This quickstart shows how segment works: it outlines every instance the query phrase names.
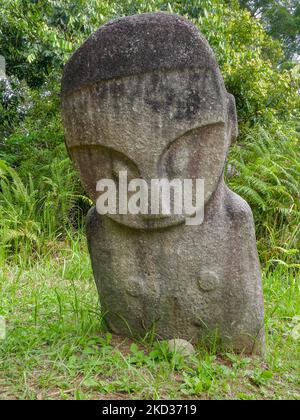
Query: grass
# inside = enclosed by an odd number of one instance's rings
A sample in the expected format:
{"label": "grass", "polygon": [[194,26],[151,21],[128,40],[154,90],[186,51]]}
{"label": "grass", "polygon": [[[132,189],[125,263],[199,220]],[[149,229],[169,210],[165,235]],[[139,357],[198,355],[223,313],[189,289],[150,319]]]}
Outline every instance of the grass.
{"label": "grass", "polygon": [[0,314],[7,321],[7,334],[5,340],[0,341],[0,399],[183,399],[187,398],[208,399],[300,399],[300,357],[299,352],[300,278],[297,272],[279,265],[275,271],[266,270],[263,275],[266,306],[267,353],[265,359],[227,354],[217,354],[215,349],[206,350],[198,346],[196,355],[185,359],[177,353],[169,354],[165,342],[157,343],[149,337],[139,342],[134,342],[116,337],[107,332],[100,311],[84,238],[79,235],[77,239],[48,243],[47,253],[26,258],[15,255],[12,261],[0,256]]}

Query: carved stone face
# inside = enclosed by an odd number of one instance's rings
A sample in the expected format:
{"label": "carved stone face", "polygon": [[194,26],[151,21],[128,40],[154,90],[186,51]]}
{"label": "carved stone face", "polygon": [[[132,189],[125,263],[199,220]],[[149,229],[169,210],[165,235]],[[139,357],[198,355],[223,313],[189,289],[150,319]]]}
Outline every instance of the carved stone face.
{"label": "carved stone face", "polygon": [[[92,85],[66,95],[63,100],[63,113],[67,145],[71,155],[80,173],[83,184],[88,194],[93,200],[97,200],[96,184],[100,179],[107,178],[116,180],[120,171],[127,171],[129,180],[135,178],[142,178],[150,184],[151,179],[193,179],[200,178],[205,180],[205,203],[209,200],[223,174],[224,163],[233,132],[234,122],[229,111],[230,99],[218,74],[210,70],[197,68],[179,71],[155,72],[121,78]],[[107,215],[120,223],[142,229],[165,227],[183,222],[185,216]]]}

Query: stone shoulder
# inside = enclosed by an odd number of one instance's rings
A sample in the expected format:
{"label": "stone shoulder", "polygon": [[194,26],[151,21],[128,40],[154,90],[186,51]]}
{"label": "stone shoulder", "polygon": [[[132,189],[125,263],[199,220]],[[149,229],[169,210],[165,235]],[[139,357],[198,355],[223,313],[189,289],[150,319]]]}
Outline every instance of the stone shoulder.
{"label": "stone shoulder", "polygon": [[226,214],[231,220],[240,221],[245,223],[247,222],[254,225],[253,215],[252,210],[249,204],[241,197],[226,186],[225,185],[224,196],[224,205]]}

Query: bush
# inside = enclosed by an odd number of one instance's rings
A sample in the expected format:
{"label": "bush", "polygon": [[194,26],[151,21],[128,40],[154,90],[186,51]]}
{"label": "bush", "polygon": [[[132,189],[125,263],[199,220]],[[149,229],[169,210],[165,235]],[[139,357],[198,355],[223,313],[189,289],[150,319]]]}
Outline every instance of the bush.
{"label": "bush", "polygon": [[68,159],[63,160],[55,159],[48,169],[50,177],[43,177],[37,185],[30,174],[22,181],[17,172],[2,161],[0,161],[0,253],[11,253],[22,256],[29,253],[46,251],[48,242],[65,236],[83,216],[79,207],[75,213],[77,203],[81,200],[87,200],[76,191],[75,174]]}
{"label": "bush", "polygon": [[271,259],[277,262],[284,260],[291,264],[299,260],[300,235],[300,150],[299,135],[292,134],[288,136],[279,131],[272,134],[261,127],[254,127],[245,137],[245,143],[241,145],[235,145],[231,151],[227,173],[228,183],[233,190],[246,199],[253,209],[257,228],[257,234],[261,260],[266,263]]}

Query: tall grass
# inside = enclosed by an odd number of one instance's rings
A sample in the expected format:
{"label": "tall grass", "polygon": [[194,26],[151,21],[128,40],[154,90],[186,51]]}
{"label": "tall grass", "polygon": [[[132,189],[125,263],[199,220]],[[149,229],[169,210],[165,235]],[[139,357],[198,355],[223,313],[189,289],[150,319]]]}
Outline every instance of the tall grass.
{"label": "tall grass", "polygon": [[75,182],[75,174],[67,160],[60,161],[54,160],[49,169],[50,176],[36,181],[29,173],[25,180],[21,179],[17,171],[9,167],[4,161],[0,161],[0,254],[3,258],[10,255],[25,257],[35,253],[40,253],[47,250],[48,243],[66,235],[72,229],[76,219],[77,225],[81,215],[77,202],[84,198],[74,190]]}
{"label": "tall grass", "polygon": [[0,342],[0,399],[137,399],[180,399],[192,398],[209,399],[299,399],[299,342],[296,335],[299,330],[300,298],[299,277],[295,278],[292,272],[284,267],[278,267],[271,273],[263,272],[263,278],[266,307],[267,354],[263,363],[260,359],[228,353],[220,355],[212,345],[208,350],[200,342],[196,349],[196,354],[186,359],[179,354],[169,353],[165,342],[157,343],[150,338],[134,342],[107,333],[98,302],[98,295],[92,275],[87,247],[83,237],[73,235],[72,239],[57,243],[53,251],[34,260],[30,266],[23,260],[13,264],[7,264],[4,270],[0,270],[0,314],[7,322],[7,338]]}

